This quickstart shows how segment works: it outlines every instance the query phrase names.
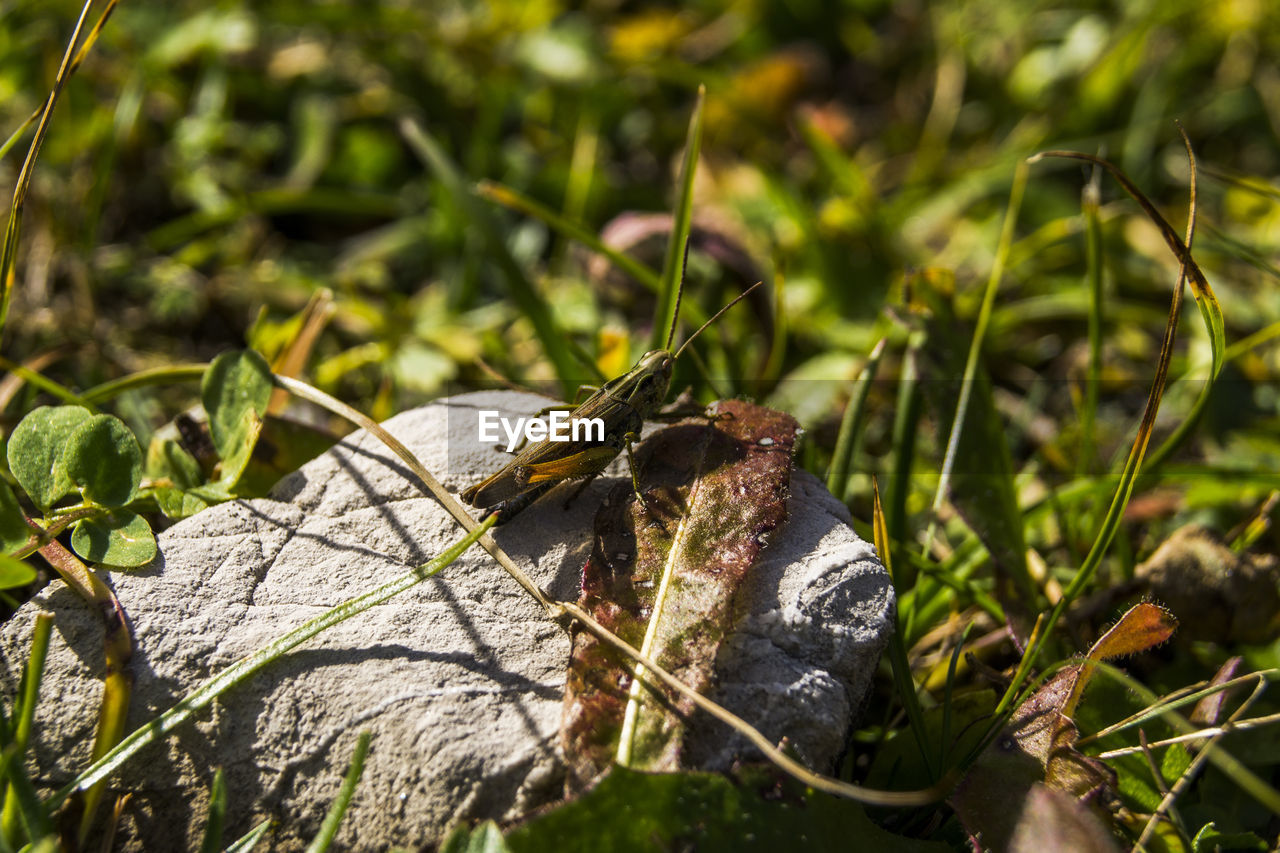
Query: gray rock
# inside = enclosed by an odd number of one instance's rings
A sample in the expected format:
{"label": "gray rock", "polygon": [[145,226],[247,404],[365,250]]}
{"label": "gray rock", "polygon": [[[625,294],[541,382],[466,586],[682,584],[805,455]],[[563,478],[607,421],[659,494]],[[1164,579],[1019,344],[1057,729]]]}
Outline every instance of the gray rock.
{"label": "gray rock", "polygon": [[[338,841],[345,850],[430,843],[455,820],[514,817],[559,796],[564,773],[557,742],[569,640],[485,553],[475,547],[441,574],[319,636],[221,697],[212,710],[138,756],[121,772],[119,787],[134,794],[121,833],[130,848],[173,849],[199,844],[213,768],[223,766],[229,786],[228,841],[266,817],[278,818],[277,849],[300,849],[314,832],[337,791],[358,733],[373,731],[373,747]],[[460,529],[377,440],[361,431],[279,483],[271,498],[228,503],[201,513],[160,534],[160,558],[142,570],[110,576],[133,627],[135,686],[128,730],[146,723],[209,676],[326,609],[427,561],[461,536]],[[777,740],[785,735],[813,768],[831,770],[892,628],[893,587],[870,547],[850,530],[847,511],[810,474],[795,473],[787,521],[752,574],[749,613],[721,656],[718,699]],[[54,612],[56,629],[36,720],[35,764],[41,786],[59,787],[86,765],[101,690],[102,634],[99,616],[60,583],[53,583],[0,630],[0,689],[14,694],[38,610]],[[509,458],[476,438],[474,411],[484,407],[525,415],[547,404],[534,395],[493,392],[465,395],[402,414],[386,424],[450,490],[461,491]],[[589,548],[594,510],[626,463],[618,461],[566,510],[558,490],[498,530],[495,538],[551,595],[574,601]],[[694,758],[706,767],[724,767],[747,750],[744,743],[714,721],[700,722]]]}

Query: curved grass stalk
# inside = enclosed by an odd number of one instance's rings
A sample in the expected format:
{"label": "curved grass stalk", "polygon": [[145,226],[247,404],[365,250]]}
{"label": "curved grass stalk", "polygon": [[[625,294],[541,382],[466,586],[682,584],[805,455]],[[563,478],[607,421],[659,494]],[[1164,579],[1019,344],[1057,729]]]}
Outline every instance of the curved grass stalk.
{"label": "curved grass stalk", "polygon": [[96,408],[79,395],[62,385],[49,379],[39,372],[24,365],[18,364],[0,355],[0,367],[29,384],[45,392],[67,404],[83,406],[96,414]]}
{"label": "curved grass stalk", "polygon": [[206,363],[188,363],[164,367],[145,369],[95,386],[81,393],[79,398],[85,406],[104,402],[127,391],[154,385],[200,380],[210,365]]}
{"label": "curved grass stalk", "polygon": [[[25,199],[33,176],[35,163],[48,132],[52,114],[67,80],[78,65],[76,48],[93,0],[86,0],[68,43],[54,81],[53,88],[44,103],[35,133],[16,181],[8,220],[0,249],[0,332],[5,324],[14,286],[16,261]],[[111,1],[84,47],[90,46],[115,5],[115,0]]]}
{"label": "curved grass stalk", "polygon": [[1134,490],[1143,462],[1166,385],[1182,305],[1183,283],[1189,280],[1211,339],[1213,351],[1211,379],[1203,397],[1221,369],[1225,352],[1224,320],[1215,295],[1191,254],[1190,245],[1194,237],[1196,213],[1196,162],[1189,140],[1183,131],[1191,172],[1189,211],[1186,241],[1182,240],[1153,205],[1116,166],[1101,158],[1076,152],[1051,151],[1033,156],[1032,162],[1053,156],[1084,160],[1105,168],[1139,204],[1157,226],[1179,260],[1180,264],[1155,374],[1134,443],[1126,460],[1110,506],[1091,549],[1062,596],[1027,647],[1013,680],[998,704],[996,714],[1000,716],[1011,708],[1022,684],[1057,622],[1092,578],[1118,530],[1125,509]]}

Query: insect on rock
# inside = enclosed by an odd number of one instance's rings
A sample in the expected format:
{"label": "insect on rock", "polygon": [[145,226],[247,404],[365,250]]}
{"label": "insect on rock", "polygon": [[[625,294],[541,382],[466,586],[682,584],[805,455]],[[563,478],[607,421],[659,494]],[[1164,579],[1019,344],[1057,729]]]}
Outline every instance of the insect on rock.
{"label": "insect on rock", "polygon": [[642,502],[631,450],[641,431],[644,421],[656,413],[666,399],[676,359],[693,340],[727,311],[762,284],[758,282],[734,298],[688,338],[673,355],[671,348],[678,320],[679,301],[683,286],[682,281],[665,348],[649,351],[629,371],[598,388],[569,414],[570,421],[581,419],[598,419],[604,423],[603,440],[540,441],[527,447],[499,471],[464,492],[461,499],[474,507],[485,509],[484,517],[498,514],[498,525],[508,521],[559,483],[574,479],[584,479],[583,486],[602,471],[625,449],[630,460],[633,489]]}

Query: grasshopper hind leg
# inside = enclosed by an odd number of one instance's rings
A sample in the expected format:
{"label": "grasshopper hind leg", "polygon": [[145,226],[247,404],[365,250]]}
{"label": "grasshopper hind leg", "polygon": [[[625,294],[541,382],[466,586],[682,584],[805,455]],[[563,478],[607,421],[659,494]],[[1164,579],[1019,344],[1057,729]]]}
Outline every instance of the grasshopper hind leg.
{"label": "grasshopper hind leg", "polygon": [[509,521],[553,487],[556,483],[548,482],[536,486],[513,497],[488,507],[481,517],[482,521],[488,517],[496,515],[497,519],[494,526],[500,526]]}

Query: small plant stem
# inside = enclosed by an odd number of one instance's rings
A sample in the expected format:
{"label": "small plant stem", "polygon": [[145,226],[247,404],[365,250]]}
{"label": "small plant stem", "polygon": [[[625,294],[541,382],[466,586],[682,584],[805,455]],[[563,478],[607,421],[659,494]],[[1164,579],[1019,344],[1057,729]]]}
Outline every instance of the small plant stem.
{"label": "small plant stem", "polygon": [[865,412],[865,403],[887,344],[887,338],[881,338],[873,347],[855,382],[849,401],[843,413],[835,448],[826,483],[828,491],[842,501],[846,494],[849,469],[861,436],[861,427]]}

